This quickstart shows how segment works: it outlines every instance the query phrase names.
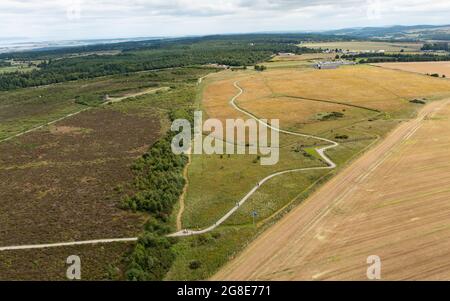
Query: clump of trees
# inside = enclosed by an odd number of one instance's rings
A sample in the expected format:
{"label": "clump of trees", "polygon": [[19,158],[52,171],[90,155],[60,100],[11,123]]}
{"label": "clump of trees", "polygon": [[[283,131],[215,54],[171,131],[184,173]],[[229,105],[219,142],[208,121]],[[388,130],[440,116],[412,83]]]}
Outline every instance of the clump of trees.
{"label": "clump of trees", "polygon": [[[146,154],[134,162],[131,168],[134,174],[133,194],[125,197],[122,202],[122,207],[135,211],[144,211],[152,216],[146,226],[145,233],[140,239],[128,259],[128,268],[126,272],[127,280],[150,281],[162,280],[174,261],[175,257],[171,248],[174,240],[167,238],[166,234],[170,233],[171,229],[167,224],[175,204],[182,193],[185,183],[183,176],[183,170],[188,161],[187,155],[174,155],[171,148],[172,139],[176,133],[170,132],[156,143]],[[169,115],[171,120],[182,118],[192,120],[193,115],[189,110],[179,109],[171,111]]]}
{"label": "clump of trees", "polygon": [[261,72],[266,70],[268,68],[264,65],[255,65],[254,68],[255,70]]}
{"label": "clump of trees", "polygon": [[126,273],[127,280],[138,281],[153,281],[162,280],[171,266],[175,258],[175,255],[171,249],[172,245],[169,239],[157,233],[148,232],[140,238],[134,250],[129,258],[129,262],[128,269]]}
{"label": "clump of trees", "polygon": [[336,134],[335,139],[343,140],[347,140],[349,137],[349,136],[344,134],[345,135],[337,135]]}

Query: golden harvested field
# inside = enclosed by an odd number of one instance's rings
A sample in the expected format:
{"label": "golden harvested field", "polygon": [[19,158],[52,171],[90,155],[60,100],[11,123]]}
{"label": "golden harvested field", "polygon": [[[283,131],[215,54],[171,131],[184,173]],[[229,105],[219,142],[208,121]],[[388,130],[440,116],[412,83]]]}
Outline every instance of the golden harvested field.
{"label": "golden harvested field", "polygon": [[446,77],[450,77],[450,62],[446,61],[440,62],[415,62],[393,63],[386,63],[372,64],[375,66],[391,69],[418,73],[425,74],[432,74],[436,73],[440,75],[440,76],[445,75]]}
{"label": "golden harvested field", "polygon": [[448,149],[450,145],[450,101],[431,102],[419,114],[417,118],[403,123],[384,140],[323,186],[305,202],[290,213],[277,224],[264,233],[240,255],[216,275],[213,279],[249,280],[366,280],[367,258],[372,255],[378,255],[382,261],[382,280],[407,279],[436,280],[450,279],[450,264],[448,260],[450,253],[450,153]]}
{"label": "golden harvested field", "polygon": [[408,101],[422,97],[433,99],[440,97],[450,96],[450,81],[413,74],[369,66],[354,66],[332,70],[325,70],[305,69],[301,70],[289,69],[270,70],[261,73],[249,72],[242,72],[237,75],[230,72],[218,75],[222,78],[211,83],[205,90],[203,106],[209,116],[223,120],[243,116],[228,104],[230,97],[236,93],[236,88],[232,85],[236,81],[244,88],[244,94],[236,101],[240,106],[262,118],[276,118],[280,119],[284,128],[300,129],[302,132],[317,133],[343,125],[342,119],[323,122],[318,122],[319,113],[342,112],[347,126],[380,114],[376,111],[384,112],[394,117],[402,118],[410,117],[417,107]]}
{"label": "golden harvested field", "polygon": [[316,100],[324,100],[337,102],[379,110],[393,114],[407,109],[410,100],[419,97],[441,97],[450,95],[450,82],[444,79],[430,78],[419,75],[369,66],[353,66],[332,70],[317,70],[313,69],[297,70],[275,70],[260,74],[262,80],[256,82],[251,79],[240,82],[245,89],[249,84],[253,91],[257,91],[255,95],[249,93],[239,100],[243,105],[245,100],[252,100],[262,97],[262,91],[270,91],[273,95],[280,96],[298,97]]}
{"label": "golden harvested field", "polygon": [[422,47],[424,43],[402,43],[398,42],[394,43],[384,42],[374,42],[364,41],[362,42],[352,41],[350,42],[335,42],[313,43],[309,43],[301,44],[302,47],[314,48],[331,49],[341,49],[353,51],[366,51],[364,50],[373,51],[384,50],[388,52],[398,52],[404,49],[404,51],[409,52],[419,51]]}

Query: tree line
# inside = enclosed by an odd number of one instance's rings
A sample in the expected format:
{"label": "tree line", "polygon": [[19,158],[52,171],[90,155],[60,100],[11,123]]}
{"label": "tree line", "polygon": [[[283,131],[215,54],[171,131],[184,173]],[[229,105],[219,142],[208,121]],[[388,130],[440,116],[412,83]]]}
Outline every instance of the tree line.
{"label": "tree line", "polygon": [[[145,232],[139,240],[133,251],[128,258],[128,267],[125,275],[128,280],[143,281],[151,281],[162,280],[170,268],[176,257],[171,248],[175,240],[165,236],[170,233],[171,229],[168,225],[169,219],[174,207],[182,193],[185,183],[183,175],[183,170],[188,161],[187,155],[174,155],[170,146],[175,133],[169,132],[166,136],[160,139],[147,153],[132,165],[132,170],[135,176],[134,185],[135,193],[123,199],[122,206],[127,209],[145,212],[151,216],[145,227]],[[181,118],[192,121],[193,112],[185,109],[177,109],[170,112],[169,116],[172,121]]]}
{"label": "tree line", "polygon": [[356,60],[359,58],[359,63],[371,63],[394,62],[413,62],[436,61],[450,61],[450,55],[444,55],[422,54],[405,54],[401,53],[397,54],[370,53],[362,53],[357,55],[344,55],[340,57],[344,59]]}
{"label": "tree line", "polygon": [[[222,65],[237,66],[251,65],[269,59],[272,54],[279,52],[290,52],[297,53],[314,52],[315,50],[297,47],[292,38],[286,39],[272,37],[266,39],[260,38],[253,40],[249,39],[225,37],[217,37],[213,38],[200,38],[196,40],[175,40],[154,42],[150,45],[144,44],[137,44],[136,48],[123,50],[121,54],[111,55],[93,55],[78,57],[55,59],[50,58],[38,65],[39,69],[27,73],[18,71],[13,73],[0,74],[0,91],[51,84],[81,79],[86,79],[109,75],[122,74],[141,71],[217,63]],[[13,53],[10,57],[17,57]],[[30,55],[35,59],[37,55]],[[25,57],[20,59],[31,59]]]}

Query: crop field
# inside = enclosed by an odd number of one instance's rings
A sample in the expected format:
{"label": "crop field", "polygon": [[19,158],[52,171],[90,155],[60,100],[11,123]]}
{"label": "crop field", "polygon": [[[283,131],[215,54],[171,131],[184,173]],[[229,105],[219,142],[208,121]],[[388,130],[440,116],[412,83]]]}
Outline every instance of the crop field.
{"label": "crop field", "polygon": [[[254,280],[367,280],[367,258],[372,255],[380,256],[382,264],[382,280],[444,280],[450,278],[448,261],[450,242],[449,224],[450,206],[448,202],[450,190],[446,184],[450,180],[448,171],[450,155],[446,150],[450,144],[449,123],[450,106],[448,100],[435,102],[426,106],[415,119],[404,123],[391,133],[386,139],[325,185],[306,202],[293,211],[253,243],[229,265],[216,275],[213,279]],[[319,215],[312,212],[324,212]],[[349,187],[348,182],[355,183]]]}
{"label": "crop field", "polygon": [[[167,279],[205,279],[211,277],[218,268],[236,255],[259,233],[301,204],[334,175],[358,157],[405,119],[413,118],[422,106],[409,101],[415,98],[440,99],[450,95],[450,81],[367,66],[354,66],[333,70],[315,70],[284,68],[262,72],[248,71],[225,71],[208,77],[204,82],[202,107],[207,118],[217,118],[223,121],[228,118],[248,118],[231,107],[230,100],[238,91],[234,85],[237,81],[245,92],[235,101],[239,106],[261,118],[279,118],[281,128],[304,133],[310,133],[338,141],[340,146],[327,152],[338,165],[338,169],[332,171],[320,170],[287,174],[272,179],[257,191],[225,224],[209,234],[183,239],[175,246],[178,253],[177,260],[168,275]],[[270,167],[261,167],[252,155],[193,155],[188,174],[189,181],[182,220],[183,228],[202,229],[211,225],[221,217],[261,179],[277,170],[310,166],[321,166],[322,162],[313,149],[323,143],[312,138],[304,139],[281,134],[280,164]],[[189,262],[199,262],[200,268],[193,270],[189,268]],[[251,215],[255,210],[259,215],[254,222]],[[227,243],[218,243],[226,237]],[[209,255],[205,257],[206,249]]]}
{"label": "crop field", "polygon": [[393,63],[388,63],[372,64],[375,66],[381,67],[389,69],[399,70],[418,73],[425,74],[437,74],[441,76],[445,75],[446,77],[450,77],[450,62],[441,61],[443,62],[415,62]]}
{"label": "crop field", "polygon": [[319,48],[326,49],[340,49],[354,51],[375,51],[384,50],[387,52],[400,52],[402,49],[406,52],[415,52],[419,51],[423,47],[423,43],[388,42],[383,42],[355,41],[347,42],[343,41],[341,42],[329,42],[307,43],[301,44],[302,47],[305,47],[319,49]]}

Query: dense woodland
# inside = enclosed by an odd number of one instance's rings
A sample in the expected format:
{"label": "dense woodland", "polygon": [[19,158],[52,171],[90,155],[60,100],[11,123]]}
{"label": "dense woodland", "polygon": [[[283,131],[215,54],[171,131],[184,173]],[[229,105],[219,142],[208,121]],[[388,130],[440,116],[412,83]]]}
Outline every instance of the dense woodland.
{"label": "dense woodland", "polygon": [[[234,66],[240,66],[253,65],[268,58],[276,52],[287,52],[302,53],[315,51],[310,49],[295,46],[302,40],[290,35],[282,36],[261,35],[243,36],[218,36],[190,39],[168,40],[157,40],[145,42],[124,43],[120,49],[121,53],[114,55],[93,55],[55,59],[54,54],[66,55],[68,51],[72,51],[76,49],[62,50],[38,51],[25,53],[9,54],[0,55],[0,59],[35,60],[43,60],[38,69],[27,73],[23,72],[0,74],[0,91],[51,84],[74,80],[93,78],[108,75],[121,74],[146,70],[161,69],[213,63]],[[102,46],[92,46],[78,49],[79,51],[108,50],[121,47],[114,45],[104,45]]]}

